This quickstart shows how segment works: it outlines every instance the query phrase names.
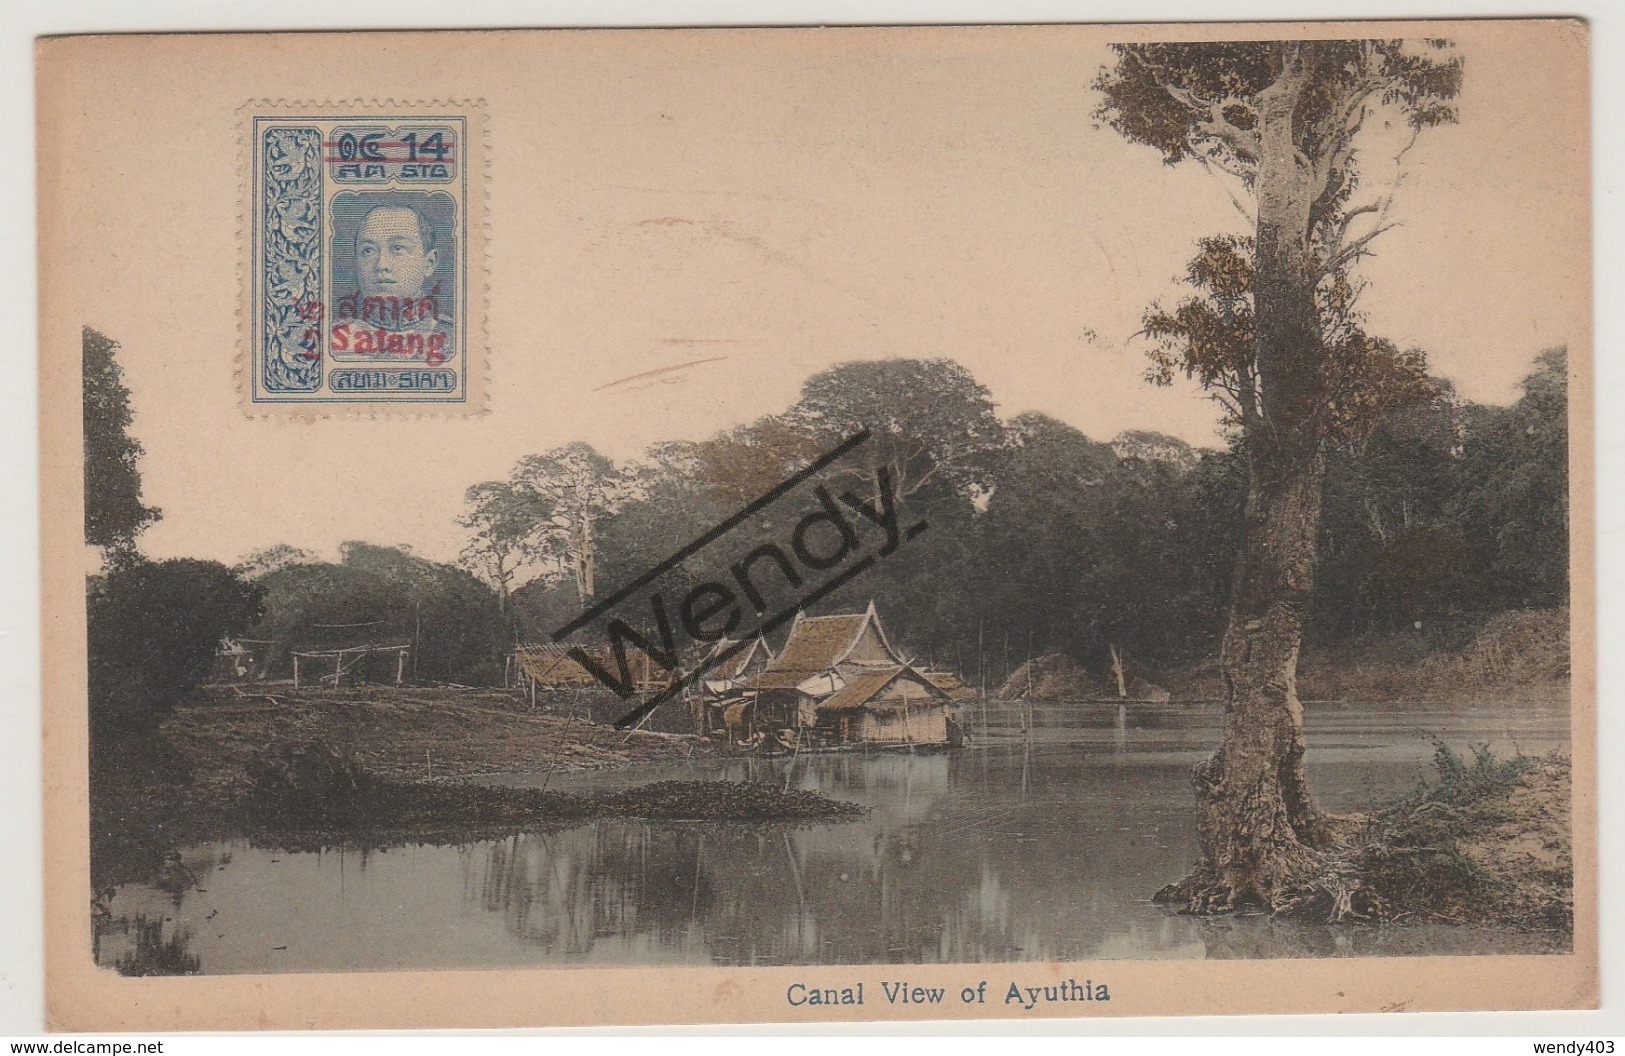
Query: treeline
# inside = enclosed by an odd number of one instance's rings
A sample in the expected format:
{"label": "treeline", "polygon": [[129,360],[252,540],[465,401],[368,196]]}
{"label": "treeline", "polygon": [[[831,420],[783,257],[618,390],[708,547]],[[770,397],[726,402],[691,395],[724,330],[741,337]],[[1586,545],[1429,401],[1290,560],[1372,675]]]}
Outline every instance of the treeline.
{"label": "treeline", "polygon": [[[1160,433],[1130,431],[1104,443],[1042,414],[1025,414],[1003,423],[986,388],[951,360],[891,360],[840,365],[811,378],[792,408],[703,441],[658,445],[641,464],[618,467],[583,444],[523,459],[508,479],[473,486],[463,520],[472,534],[462,560],[496,589],[516,638],[540,640],[594,598],[651,567],[842,439],[866,428],[873,436],[855,462],[886,466],[911,519],[927,519],[931,530],[815,607],[815,612],[851,610],[874,598],[891,630],[919,657],[992,682],[1028,656],[1061,651],[1092,667],[1114,649],[1141,668],[1163,670],[1216,655],[1246,491],[1246,470],[1235,450],[1200,450]],[[1562,606],[1568,597],[1566,356],[1555,349],[1541,354],[1511,408],[1462,401],[1445,381],[1330,454],[1316,588],[1311,601],[1310,640],[1322,645],[1416,624],[1473,622],[1500,610]],[[767,538],[784,527],[765,515],[739,531]],[[704,552],[685,566],[695,581],[709,573]],[[850,487],[853,473],[834,469],[827,483]]]}
{"label": "treeline", "polygon": [[513,639],[493,589],[463,568],[426,560],[401,549],[346,542],[336,564],[284,544],[259,552],[235,567],[198,559],[149,560],[140,550],[139,536],[163,514],[142,502],[141,446],[128,435],[131,411],[115,342],[88,327],[83,331],[86,543],[100,550],[104,567],[86,583],[89,727],[95,752],[151,732],[174,705],[218,673],[218,649],[226,637],[250,642],[254,675],[285,678],[293,651],[369,644],[410,646],[408,676],[411,680],[491,684],[501,677],[501,656]]}
{"label": "treeline", "polygon": [[[632,580],[860,429],[872,435],[858,455],[820,478],[832,491],[874,489],[873,467],[884,466],[910,524],[925,519],[930,529],[811,609],[813,613],[859,609],[872,598],[901,647],[923,660],[993,684],[1028,657],[1060,651],[1097,670],[1114,648],[1132,668],[1156,673],[1216,655],[1246,492],[1246,470],[1236,450],[1202,450],[1155,432],[1127,432],[1106,443],[1040,413],[1001,421],[988,390],[948,359],[847,363],[810,377],[792,408],[701,441],[658,444],[639,462],[620,466],[582,443],[521,459],[508,478],[469,487],[461,517],[469,539],[457,565],[434,562],[400,549],[348,542],[335,563],[285,545],[257,553],[232,569],[213,561],[146,561],[135,541],[161,514],[140,502],[139,447],[125,434],[130,412],[110,340],[86,330],[87,540],[103,549],[107,567],[88,582],[92,727],[102,737],[148,730],[174,701],[208,678],[222,636],[252,640],[258,674],[285,678],[291,651],[367,644],[411,645],[411,680],[482,684],[500,679],[503,653],[517,642],[542,641],[589,602]],[[1399,627],[1480,620],[1500,610],[1560,607],[1568,600],[1566,356],[1555,349],[1541,354],[1512,407],[1481,406],[1458,399],[1445,382],[1330,454],[1310,641],[1328,645]],[[769,508],[737,529],[743,539],[780,539],[803,511]],[[693,583],[723,572],[710,548],[676,570]]]}

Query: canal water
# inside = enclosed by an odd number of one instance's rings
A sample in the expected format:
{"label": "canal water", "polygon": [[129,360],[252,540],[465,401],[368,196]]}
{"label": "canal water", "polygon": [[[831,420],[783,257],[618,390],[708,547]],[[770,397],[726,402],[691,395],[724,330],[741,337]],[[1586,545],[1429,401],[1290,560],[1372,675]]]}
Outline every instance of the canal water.
{"label": "canal water", "polygon": [[[933,753],[872,752],[783,759],[709,760],[592,773],[508,775],[501,783],[583,790],[674,778],[772,782],[862,803],[871,813],[855,823],[803,825],[605,820],[459,845],[289,853],[228,841],[185,848],[181,862],[200,882],[177,892],[134,883],[119,889],[109,906],[115,925],[98,927],[97,959],[109,967],[157,958],[205,973],[397,970],[555,965],[832,964],[1179,958],[1296,957],[1551,952],[1536,938],[1458,926],[1312,926],[1244,916],[1208,921],[1168,914],[1148,902],[1156,888],[1185,874],[1197,854],[1188,772],[1219,739],[1218,711],[1160,706],[1007,705],[990,714],[969,748]],[[1334,812],[1391,802],[1431,776],[1434,736],[1464,754],[1481,742],[1504,754],[1567,748],[1568,716],[1559,710],[1392,711],[1312,707],[1308,719],[1310,777],[1323,804]]]}

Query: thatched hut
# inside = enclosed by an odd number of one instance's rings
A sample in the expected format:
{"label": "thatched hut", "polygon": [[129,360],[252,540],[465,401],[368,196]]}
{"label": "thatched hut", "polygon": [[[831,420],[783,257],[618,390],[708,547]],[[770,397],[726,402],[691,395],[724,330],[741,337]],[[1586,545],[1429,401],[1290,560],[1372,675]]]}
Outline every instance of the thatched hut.
{"label": "thatched hut", "polygon": [[782,651],[742,687],[752,696],[747,706],[738,708],[729,731],[736,739],[771,737],[786,745],[863,743],[935,745],[950,743],[949,694],[920,672],[889,642],[872,601],[864,612],[815,617],[798,615]]}

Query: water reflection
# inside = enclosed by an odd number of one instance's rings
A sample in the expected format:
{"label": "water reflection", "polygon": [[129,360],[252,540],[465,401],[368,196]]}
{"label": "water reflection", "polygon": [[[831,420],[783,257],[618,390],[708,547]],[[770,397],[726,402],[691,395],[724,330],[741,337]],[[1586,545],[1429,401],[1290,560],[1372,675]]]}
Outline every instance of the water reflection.
{"label": "water reflection", "polygon": [[[1213,716],[1137,715],[1134,708],[1064,712],[1040,707],[1008,727],[997,726],[968,750],[936,754],[873,753],[717,762],[550,778],[554,787],[600,788],[677,776],[772,782],[859,801],[872,811],[857,823],[812,826],[645,822],[615,819],[455,847],[407,846],[380,852],[281,853],[238,843],[192,848],[152,884],[123,886],[109,902],[107,920],[147,920],[146,930],[99,928],[98,962],[123,969],[127,960],[214,972],[674,963],[748,964],[934,962],[1540,952],[1536,940],[1450,927],[1389,929],[1308,927],[1246,916],[1211,922],[1166,915],[1146,901],[1152,891],[1187,868],[1197,853],[1189,806],[1188,769],[1217,737]],[[1427,772],[1431,733],[1540,751],[1566,743],[1565,716],[1549,713],[1393,716],[1341,712],[1319,719],[1312,730],[1311,777],[1332,810],[1403,795]]]}
{"label": "water reflection", "polygon": [[165,930],[165,919],[150,919],[142,914],[132,918],[111,922],[99,930],[104,934],[121,934],[128,939],[127,945],[114,959],[114,966],[120,974],[128,976],[173,976],[198,974],[201,968],[201,959],[189,950],[190,933],[184,925]]}

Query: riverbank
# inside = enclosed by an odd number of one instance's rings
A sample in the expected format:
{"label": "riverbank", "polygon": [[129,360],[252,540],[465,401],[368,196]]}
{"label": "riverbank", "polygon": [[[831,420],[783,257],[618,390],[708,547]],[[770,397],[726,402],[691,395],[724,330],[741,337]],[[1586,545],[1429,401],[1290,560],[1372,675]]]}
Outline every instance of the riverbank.
{"label": "riverbank", "polygon": [[269,745],[315,741],[326,744],[358,761],[369,773],[391,780],[426,780],[545,770],[568,771],[689,757],[712,750],[703,737],[616,730],[609,726],[577,720],[553,710],[530,709],[519,690],[370,686],[344,690],[265,687],[211,687],[176,708],[163,724],[161,735],[183,758],[196,782],[206,785],[233,782],[254,754]]}
{"label": "riverbank", "polygon": [[[1570,701],[1569,610],[1562,609],[1502,612],[1486,620],[1437,621],[1418,627],[1368,635],[1330,647],[1306,644],[1297,669],[1297,692],[1305,703],[1334,702],[1340,705],[1410,707],[1419,705],[1457,707],[1524,705],[1568,708]],[[1174,703],[1223,699],[1223,681],[1216,659],[1169,675],[1166,683]]]}
{"label": "riverbank", "polygon": [[664,782],[611,794],[587,795],[537,789],[495,788],[477,781],[502,774],[575,771],[686,760],[715,751],[704,738],[616,729],[528,708],[517,691],[372,687],[337,691],[267,687],[211,689],[176,707],[154,736],[113,745],[92,754],[91,779],[92,873],[96,888],[161,874],[171,854],[186,844],[238,836],[289,849],[333,845],[469,839],[584,818],[621,816],[668,820],[842,820],[860,813],[844,803],[817,795],[721,782]]}
{"label": "riverbank", "polygon": [[[516,833],[443,842],[408,839],[384,852],[301,853],[239,836],[172,843],[182,857],[165,870],[163,858],[103,903],[111,921],[144,915],[201,960],[203,973],[376,971],[378,949],[389,949],[392,969],[506,968],[605,962],[710,965],[1085,962],[1179,958],[1389,957],[1551,953],[1564,945],[1546,933],[1404,917],[1399,926],[1241,915],[1221,920],[1170,914],[1147,900],[1157,885],[1183,875],[1199,852],[1189,770],[1218,743],[1218,708],[1131,709],[1128,723],[1071,705],[1034,708],[1034,739],[981,738],[963,752],[805,755],[795,761],[718,757],[549,776],[535,771],[500,783],[586,795],[693,778],[726,778],[737,786],[804,789],[869,808],[850,822],[647,821],[621,815],[542,823]],[[1465,709],[1449,713],[1372,708],[1324,710],[1309,716],[1314,790],[1327,809],[1344,813],[1385,805],[1436,778],[1433,736],[1441,737],[1471,761],[1469,746],[1488,742],[1500,757],[1566,751],[1569,725],[1549,709]],[[113,931],[103,942],[102,963],[114,966],[131,941]],[[438,778],[427,788],[457,787]]]}
{"label": "riverbank", "polygon": [[1439,778],[1412,798],[1372,814],[1346,849],[1331,856],[1321,871],[1283,910],[1285,915],[1322,922],[1453,923],[1546,934],[1564,948],[1573,940],[1573,869],[1571,827],[1571,766],[1567,755],[1497,757],[1485,747],[1464,758],[1441,744],[1434,759]]}

